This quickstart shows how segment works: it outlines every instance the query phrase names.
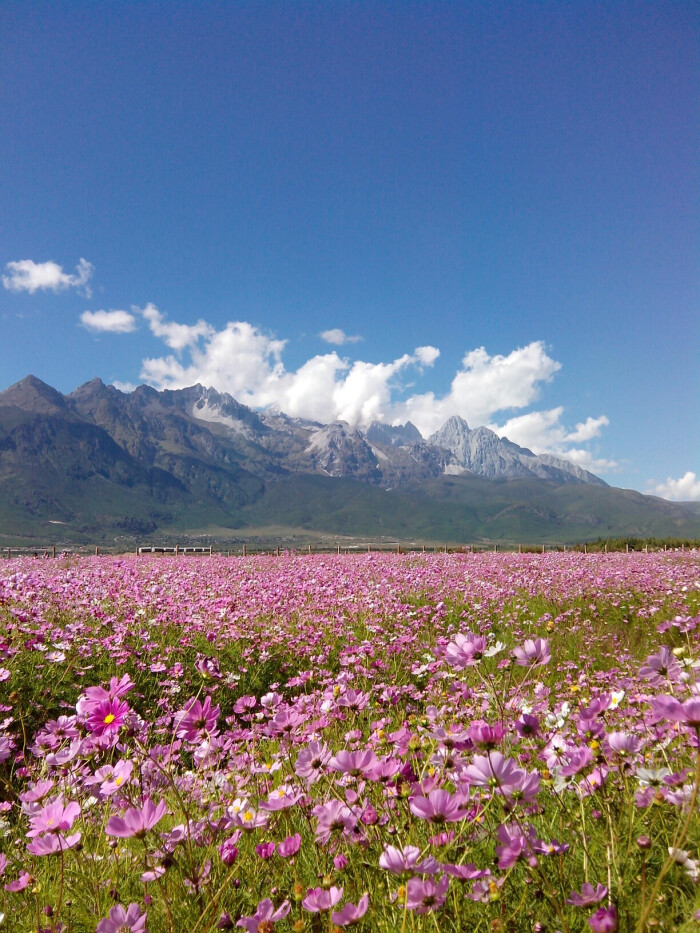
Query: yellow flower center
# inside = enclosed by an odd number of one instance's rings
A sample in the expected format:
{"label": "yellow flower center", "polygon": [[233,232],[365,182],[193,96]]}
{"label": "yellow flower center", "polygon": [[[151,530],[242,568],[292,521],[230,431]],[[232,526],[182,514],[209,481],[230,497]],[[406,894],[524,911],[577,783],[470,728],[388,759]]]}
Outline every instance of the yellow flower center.
{"label": "yellow flower center", "polygon": [[111,713],[110,713],[105,717],[104,722],[106,724],[111,724],[115,719],[115,715]]}

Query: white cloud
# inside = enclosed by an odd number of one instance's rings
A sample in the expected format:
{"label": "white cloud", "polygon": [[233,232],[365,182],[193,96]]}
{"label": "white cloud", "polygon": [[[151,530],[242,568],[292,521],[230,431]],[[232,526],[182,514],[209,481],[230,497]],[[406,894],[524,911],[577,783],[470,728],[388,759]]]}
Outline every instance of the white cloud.
{"label": "white cloud", "polygon": [[395,419],[412,421],[425,436],[435,432],[452,414],[459,414],[473,426],[485,423],[494,413],[505,410],[523,408],[535,401],[539,395],[541,384],[549,382],[562,365],[549,357],[542,341],[535,341],[506,355],[490,356],[483,347],[467,352],[462,361],[462,366],[453,379],[449,392],[441,398],[430,392],[412,397],[394,407]]}
{"label": "white cloud", "polygon": [[119,333],[130,333],[136,329],[136,319],[133,314],[123,310],[98,310],[93,312],[85,310],[81,315],[80,319],[82,324],[89,330],[96,332]]}
{"label": "white cloud", "polygon": [[201,338],[214,336],[214,329],[201,319],[194,325],[188,325],[166,322],[165,317],[153,304],[149,303],[144,309],[133,308],[141,313],[146,320],[151,331],[155,336],[163,339],[167,346],[179,352],[185,348],[194,346]]}
{"label": "white cloud", "polygon": [[354,336],[347,335],[342,329],[336,328],[324,331],[319,335],[321,339],[330,344],[340,346],[349,343],[354,343],[362,341],[362,337],[358,335]]}
{"label": "white cloud", "polygon": [[681,478],[677,479],[667,478],[666,482],[656,485],[653,490],[654,494],[666,499],[681,501],[695,501],[700,500],[700,478],[697,477],[695,472],[687,471]]}
{"label": "white cloud", "polygon": [[26,291],[32,294],[40,290],[49,290],[56,292],[73,288],[80,290],[86,297],[91,297],[91,291],[87,284],[94,271],[92,264],[81,258],[76,268],[76,274],[72,275],[64,272],[61,266],[52,261],[37,263],[31,260],[22,260],[14,262],[8,262],[5,267],[8,274],[2,276],[3,285],[7,290],[18,292]]}
{"label": "white cloud", "polygon": [[618,461],[602,458],[596,458],[589,450],[570,446],[588,441],[600,436],[601,428],[609,426],[609,420],[604,414],[597,418],[589,417],[584,423],[578,423],[573,431],[567,429],[561,422],[564,411],[562,405],[552,409],[531,412],[511,418],[501,425],[492,424],[488,425],[495,433],[531,450],[536,454],[548,453],[568,460],[583,468],[596,473],[605,473],[614,472],[619,466]]}
{"label": "white cloud", "polygon": [[167,322],[165,316],[152,304],[141,311],[152,332],[177,353],[143,360],[141,378],[158,388],[180,388],[198,383],[228,392],[244,404],[261,409],[275,404],[288,414],[327,423],[338,419],[361,425],[376,419],[396,425],[410,419],[426,438],[454,414],[462,415],[472,427],[485,423],[499,434],[537,452],[549,452],[597,472],[608,472],[618,467],[615,461],[594,456],[585,445],[597,437],[608,424],[607,416],[589,417],[570,430],[562,424],[563,407],[514,415],[499,426],[490,423],[498,414],[527,409],[538,399],[542,386],[550,382],[562,365],[549,355],[543,342],[537,340],[508,354],[490,356],[484,347],[467,352],[445,395],[432,392],[407,394],[409,372],[420,374],[437,360],[441,351],[431,346],[419,347],[390,362],[349,361],[334,351],[310,358],[294,372],[286,370],[282,358],[286,342],[265,333],[246,321],[230,322],[219,332],[202,319],[192,326]]}

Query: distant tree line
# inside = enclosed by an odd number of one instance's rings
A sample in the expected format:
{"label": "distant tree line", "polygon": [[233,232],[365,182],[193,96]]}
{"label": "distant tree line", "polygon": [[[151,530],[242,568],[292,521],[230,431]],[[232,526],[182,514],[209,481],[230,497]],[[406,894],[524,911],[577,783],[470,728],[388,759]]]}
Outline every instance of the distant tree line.
{"label": "distant tree line", "polygon": [[595,541],[574,545],[573,550],[590,552],[634,551],[675,549],[687,549],[700,548],[700,539],[696,538],[652,537],[645,538],[637,537],[610,537],[608,538],[599,538]]}

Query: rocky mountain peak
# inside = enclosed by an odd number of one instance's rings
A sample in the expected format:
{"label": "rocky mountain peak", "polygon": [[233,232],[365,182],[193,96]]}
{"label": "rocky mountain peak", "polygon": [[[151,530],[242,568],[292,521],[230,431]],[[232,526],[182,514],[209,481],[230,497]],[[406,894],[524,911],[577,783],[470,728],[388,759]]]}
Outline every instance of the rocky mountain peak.
{"label": "rocky mountain peak", "polygon": [[40,414],[47,414],[66,411],[67,406],[64,396],[55,389],[33,375],[29,375],[0,393],[0,405],[14,406],[29,413]]}

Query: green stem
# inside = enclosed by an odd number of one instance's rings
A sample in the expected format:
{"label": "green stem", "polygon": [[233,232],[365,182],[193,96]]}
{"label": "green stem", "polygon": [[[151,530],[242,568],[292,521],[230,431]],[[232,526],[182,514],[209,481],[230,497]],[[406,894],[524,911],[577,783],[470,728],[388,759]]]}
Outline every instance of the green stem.
{"label": "green stem", "polygon": [[[681,848],[689,830],[695,811],[700,785],[700,746],[696,756],[696,768],[694,782],[688,809],[688,814],[685,821],[670,848],[673,850]],[[652,888],[647,902],[643,906],[642,911],[636,927],[636,933],[642,933],[651,914],[663,879],[675,862],[673,855],[669,854]]]}

